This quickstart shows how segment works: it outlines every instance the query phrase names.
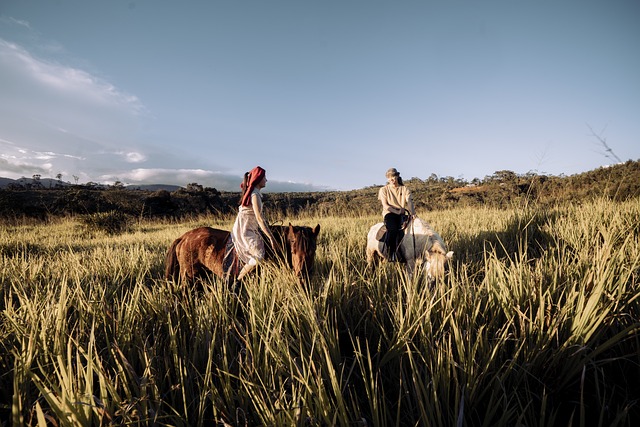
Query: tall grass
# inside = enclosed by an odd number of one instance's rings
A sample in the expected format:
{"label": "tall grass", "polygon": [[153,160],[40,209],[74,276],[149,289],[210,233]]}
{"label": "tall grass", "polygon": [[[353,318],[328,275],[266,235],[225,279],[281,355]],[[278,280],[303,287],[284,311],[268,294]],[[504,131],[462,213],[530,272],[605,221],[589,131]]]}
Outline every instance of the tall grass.
{"label": "tall grass", "polygon": [[88,234],[72,219],[35,226],[0,226],[0,310],[0,425],[234,425],[385,425],[476,426],[635,425],[640,415],[639,348],[640,200],[618,203],[602,200],[543,211],[531,207],[511,210],[463,209],[420,214],[440,232],[456,256],[445,279],[430,284],[421,273],[410,279],[397,264],[384,264],[374,271],[367,268],[364,251],[366,233],[379,217],[298,217],[285,220],[308,225],[321,224],[315,274],[308,285],[299,284],[290,271],[268,263],[245,281],[241,294],[232,294],[216,277],[206,281],[201,292],[162,279],[164,255],[171,241],[190,228],[206,224],[230,230],[231,220],[200,219],[181,224],[139,223],[122,235]]}

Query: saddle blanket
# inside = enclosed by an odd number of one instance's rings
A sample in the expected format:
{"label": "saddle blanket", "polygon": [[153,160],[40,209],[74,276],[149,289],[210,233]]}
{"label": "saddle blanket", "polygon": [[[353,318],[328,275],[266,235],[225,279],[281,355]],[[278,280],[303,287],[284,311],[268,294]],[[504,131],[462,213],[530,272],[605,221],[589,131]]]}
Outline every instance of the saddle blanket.
{"label": "saddle blanket", "polygon": [[[376,238],[379,242],[386,243],[387,235],[387,229],[385,225],[381,225],[383,226],[377,231]],[[401,228],[398,232],[399,239],[401,240],[404,235],[404,232]]]}

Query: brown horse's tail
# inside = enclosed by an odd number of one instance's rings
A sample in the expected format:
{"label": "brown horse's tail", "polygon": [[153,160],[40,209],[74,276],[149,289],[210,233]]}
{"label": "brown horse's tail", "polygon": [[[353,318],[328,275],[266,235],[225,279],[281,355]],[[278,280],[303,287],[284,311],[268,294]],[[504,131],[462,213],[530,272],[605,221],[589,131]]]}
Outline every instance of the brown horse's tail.
{"label": "brown horse's tail", "polygon": [[177,256],[176,249],[177,245],[180,243],[181,239],[177,238],[171,245],[166,255],[165,262],[165,278],[168,280],[172,280],[176,281],[179,280],[180,268]]}

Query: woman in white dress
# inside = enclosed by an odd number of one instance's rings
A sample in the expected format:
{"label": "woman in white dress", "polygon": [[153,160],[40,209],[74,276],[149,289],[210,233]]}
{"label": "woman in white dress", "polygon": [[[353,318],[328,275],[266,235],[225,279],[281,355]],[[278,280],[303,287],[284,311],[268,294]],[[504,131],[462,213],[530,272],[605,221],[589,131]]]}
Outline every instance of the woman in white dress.
{"label": "woman in white dress", "polygon": [[272,247],[275,248],[275,239],[264,218],[262,211],[263,205],[260,190],[267,185],[266,172],[262,167],[257,166],[245,175],[242,185],[242,195],[238,213],[232,231],[234,245],[237,255],[244,265],[236,280],[240,280],[254,269],[258,263],[264,259],[265,251],[264,243],[260,230],[267,236]]}

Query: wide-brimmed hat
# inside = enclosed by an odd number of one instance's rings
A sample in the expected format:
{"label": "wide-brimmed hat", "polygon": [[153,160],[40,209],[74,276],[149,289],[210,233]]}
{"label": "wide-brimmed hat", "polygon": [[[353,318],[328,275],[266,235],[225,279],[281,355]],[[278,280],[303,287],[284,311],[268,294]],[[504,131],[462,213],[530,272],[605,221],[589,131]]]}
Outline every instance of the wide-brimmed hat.
{"label": "wide-brimmed hat", "polygon": [[386,177],[395,176],[400,176],[400,173],[395,169],[397,168],[391,168],[389,169],[388,169],[385,175]]}

